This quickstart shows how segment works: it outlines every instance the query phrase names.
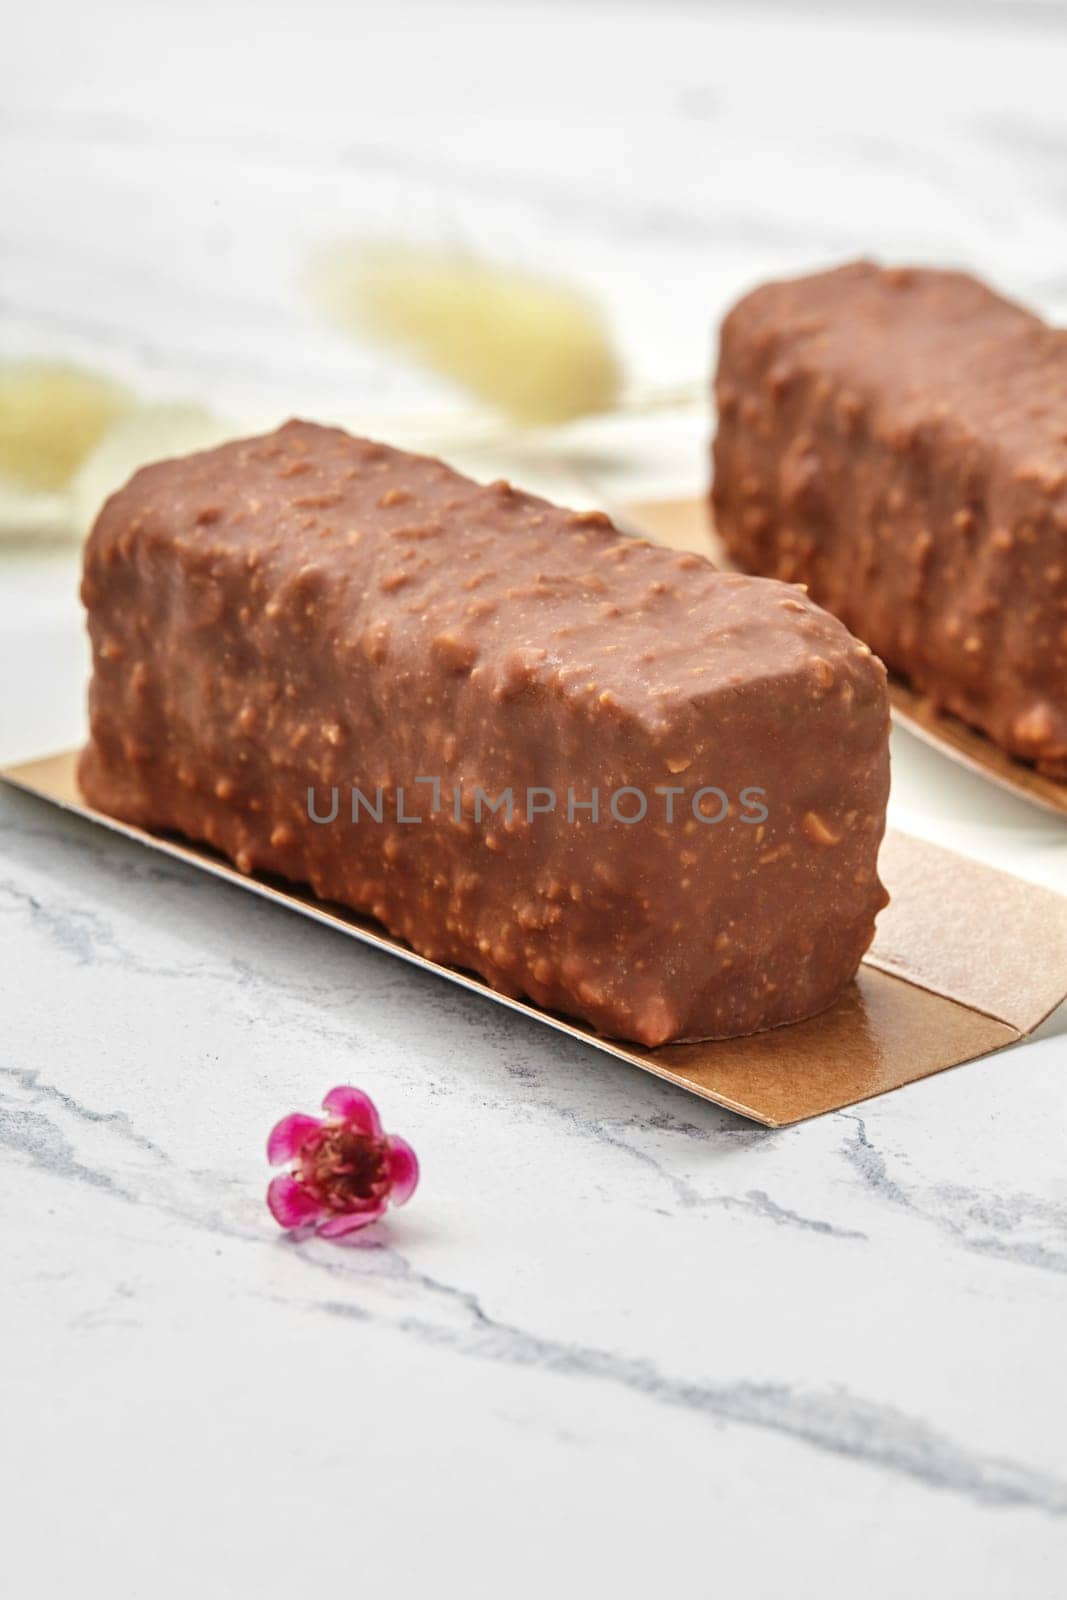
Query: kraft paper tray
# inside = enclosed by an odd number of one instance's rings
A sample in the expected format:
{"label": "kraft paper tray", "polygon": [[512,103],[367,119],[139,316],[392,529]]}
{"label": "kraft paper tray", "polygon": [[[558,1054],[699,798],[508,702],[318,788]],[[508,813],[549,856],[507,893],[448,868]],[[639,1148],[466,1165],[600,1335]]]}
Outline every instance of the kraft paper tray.
{"label": "kraft paper tray", "polygon": [[[1058,781],[1013,758],[982,734],[948,713],[938,710],[900,679],[890,675],[889,690],[894,720],[939,751],[1031,804],[1067,817],[1067,781]],[[662,544],[703,554],[723,568],[731,565],[711,523],[707,500],[690,497],[635,502],[617,509],[619,523]]]}
{"label": "kraft paper tray", "polygon": [[77,752],[69,751],[0,770],[3,780],[30,794],[434,973],[768,1127],[780,1127],[866,1099],[1017,1042],[1033,1031],[1067,995],[1067,898],[900,833],[886,836],[880,867],[893,899],[879,919],[877,937],[854,982],[833,1008],[814,1019],[743,1039],[664,1046],[654,1050],[599,1037],[577,1022],[496,993],[474,975],[426,960],[372,922],[279,880],[243,874],[209,849],[176,837],[156,835],[97,812],[82,800],[75,779]]}

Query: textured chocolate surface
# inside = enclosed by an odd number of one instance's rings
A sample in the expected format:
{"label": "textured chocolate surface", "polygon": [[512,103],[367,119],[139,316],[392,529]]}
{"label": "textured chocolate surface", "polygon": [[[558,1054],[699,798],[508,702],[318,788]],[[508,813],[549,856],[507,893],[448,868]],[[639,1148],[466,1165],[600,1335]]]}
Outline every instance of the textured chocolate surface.
{"label": "textured chocolate surface", "polygon": [[741,301],[724,321],[716,389],[720,422],[714,448],[713,504],[716,523],[735,562],[747,571],[808,583],[812,596],[838,616],[922,693],[1052,776],[1067,777],[1067,332],[1055,330],[963,274],[854,264],[829,273],[763,287]]}
{"label": "textured chocolate surface", "polygon": [[[369,912],[427,957],[475,970],[500,989],[582,1018],[604,1033],[647,1043],[745,1033],[812,1015],[832,1002],[854,973],[885,897],[875,871],[888,785],[888,712],[884,668],[842,626],[793,587],[714,571],[706,561],[622,537],[600,513],[571,513],[502,485],[479,486],[440,463],[301,422],[273,434],[143,470],[104,507],[87,545],[83,588],[94,652],[90,740],[78,776],[90,803],[124,819],[208,841],[247,871],[269,870],[310,884],[318,895]],[[626,824],[611,814],[608,797],[625,785],[647,797],[644,820]],[[713,784],[730,798],[730,812],[717,824],[696,818],[695,791]],[[351,787],[382,803],[382,822],[349,813]],[[477,785],[493,800],[512,788],[514,812],[478,813]],[[530,816],[522,801],[530,789],[552,790],[557,809]],[[763,789],[766,821],[745,822],[744,788]],[[309,787],[322,815],[336,786],[340,815],[327,825],[308,817]],[[600,817],[566,802],[587,802],[598,787]],[[710,796],[696,809],[716,817],[722,802]]]}

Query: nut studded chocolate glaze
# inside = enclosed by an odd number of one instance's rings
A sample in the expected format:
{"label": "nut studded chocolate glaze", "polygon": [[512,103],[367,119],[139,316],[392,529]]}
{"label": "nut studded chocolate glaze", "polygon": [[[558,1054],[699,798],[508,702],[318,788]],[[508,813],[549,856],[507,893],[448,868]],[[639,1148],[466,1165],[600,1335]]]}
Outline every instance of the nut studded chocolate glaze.
{"label": "nut studded chocolate glaze", "polygon": [[1052,328],[963,274],[856,264],[812,277],[764,286],[740,302],[724,320],[716,388],[720,424],[714,447],[713,505],[716,523],[735,562],[746,571],[807,582],[811,592],[930,700],[986,732],[1004,748],[1054,777],[1067,777],[1067,332]]}
{"label": "nut studded chocolate glaze", "polygon": [[[89,802],[124,819],[204,840],[249,872],[265,870],[309,883],[317,894],[370,914],[428,958],[476,971],[499,990],[581,1018],[603,1033],[646,1043],[741,1034],[804,1018],[831,1004],[856,970],[885,897],[875,869],[889,781],[885,669],[841,625],[794,587],[715,571],[706,561],[621,536],[604,515],[568,512],[499,483],[482,487],[435,461],[296,421],[274,434],[143,469],[104,506],[86,548],[83,590],[92,641],[91,735],[79,776]],[[490,811],[476,790],[496,804],[510,788],[515,807]],[[382,816],[349,805],[355,788]]]}

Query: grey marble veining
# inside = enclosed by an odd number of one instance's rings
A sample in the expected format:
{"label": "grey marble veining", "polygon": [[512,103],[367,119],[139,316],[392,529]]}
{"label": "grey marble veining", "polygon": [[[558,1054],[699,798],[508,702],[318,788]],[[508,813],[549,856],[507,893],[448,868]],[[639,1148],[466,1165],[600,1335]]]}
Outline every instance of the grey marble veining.
{"label": "grey marble veining", "polygon": [[[1067,1568],[1067,1019],[1062,1010],[1025,1046],[841,1113],[772,1134],[377,952],[0,788],[0,1504],[6,1580],[17,1599],[251,1600],[345,1590],[392,1596],[826,1597],[1060,1600]],[[714,317],[755,278],[860,252],[966,262],[1055,315],[1067,315],[1063,13],[1041,4],[875,8],[410,5],[260,4],[239,27],[197,0],[167,25],[130,0],[77,9],[60,1],[22,13],[6,54],[0,199],[3,346],[102,363],[160,395],[187,395],[238,416],[296,411],[346,417],[447,402],[445,391],[318,327],[297,289],[308,249],[356,226],[446,238],[574,276],[604,296],[637,387],[704,379]],[[349,1249],[286,1239],[266,1214],[264,1136],[277,1117],[346,1080],[363,1085],[422,1158],[416,1200]],[[73,553],[17,552],[0,557],[0,756],[9,760],[80,737],[84,664]],[[896,821],[1067,889],[1066,834],[899,736],[894,747]],[[663,431],[587,442],[604,481],[665,472]],[[694,485],[704,469],[705,422],[698,417],[671,449]]]}
{"label": "grey marble veining", "polygon": [[[0,1325],[17,1358],[0,1385],[14,1416],[34,1383],[103,1386],[104,1415],[82,1397],[62,1450],[87,1472],[99,1457],[122,1485],[131,1523],[159,1531],[158,1490],[132,1476],[137,1413],[123,1368],[132,1343],[151,1364],[152,1406],[167,1439],[204,1382],[196,1363],[228,1362],[263,1405],[238,1452],[251,1518],[264,1503],[301,1520],[343,1481],[375,1515],[364,1537],[371,1552],[421,1499],[400,1475],[364,1464],[364,1438],[378,1451],[401,1415],[417,1455],[466,1395],[454,1475],[432,1490],[450,1500],[470,1470],[488,1507],[509,1475],[466,1456],[470,1430],[497,1463],[539,1461],[548,1481],[538,1514],[561,1518],[572,1481],[613,1508],[612,1473],[635,1454],[654,1471],[621,1539],[638,1593],[653,1556],[698,1593],[686,1539],[665,1548],[649,1506],[691,1494],[690,1474],[707,1475],[740,1516],[754,1518],[770,1493],[794,1538],[842,1541],[839,1511],[863,1527],[891,1500],[911,1530],[955,1527],[987,1564],[1008,1561],[1022,1517],[1034,1560],[1063,1548],[1067,1493],[1057,1409],[1065,1328],[1062,1138],[1045,1113],[1062,1089],[1059,1036],[1027,1048],[1028,1099],[1018,1100],[997,1058],[865,1107],[772,1135],[440,983],[8,792],[0,800],[0,897],[9,1006],[0,1096],[9,1285]],[[415,1203],[353,1249],[287,1242],[265,1216],[262,1139],[275,1114],[348,1077],[366,1084],[423,1156],[426,1177]],[[211,1466],[152,1436],[141,1445],[195,1522],[218,1487]],[[580,1570],[594,1571],[595,1523],[567,1516],[558,1533]],[[193,1525],[170,1534],[195,1572],[222,1572]],[[506,1582],[502,1534],[486,1521],[473,1545]],[[285,1493],[261,1478],[266,1441],[293,1465]],[[332,1389],[313,1409],[327,1437],[307,1440],[307,1385]],[[410,1368],[434,1377],[429,1395],[412,1396]],[[87,1511],[71,1548],[101,1536]],[[410,1550],[402,1568],[413,1587],[427,1571]],[[708,1512],[692,1504],[685,1523],[696,1540]],[[69,1560],[60,1551],[45,1566],[57,1586]],[[465,1560],[466,1543],[452,1543],[441,1559]],[[247,1530],[226,1559],[247,1556]]]}

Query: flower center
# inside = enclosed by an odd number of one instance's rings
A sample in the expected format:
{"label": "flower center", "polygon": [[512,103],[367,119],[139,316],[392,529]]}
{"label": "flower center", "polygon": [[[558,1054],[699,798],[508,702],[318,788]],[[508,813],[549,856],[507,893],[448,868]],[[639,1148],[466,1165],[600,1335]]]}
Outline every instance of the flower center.
{"label": "flower center", "polygon": [[340,1124],[326,1124],[311,1148],[305,1147],[301,1162],[303,1180],[324,1206],[339,1212],[361,1209],[380,1200],[389,1190],[389,1178],[385,1142]]}

